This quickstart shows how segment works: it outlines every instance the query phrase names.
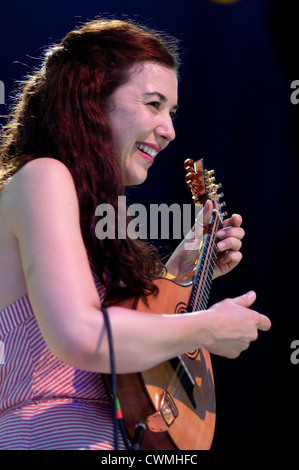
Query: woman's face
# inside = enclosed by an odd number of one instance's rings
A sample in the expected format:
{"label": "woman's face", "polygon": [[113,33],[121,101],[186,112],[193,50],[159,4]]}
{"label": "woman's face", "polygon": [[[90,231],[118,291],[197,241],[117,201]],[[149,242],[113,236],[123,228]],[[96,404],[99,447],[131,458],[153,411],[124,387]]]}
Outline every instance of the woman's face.
{"label": "woman's face", "polygon": [[109,109],[108,118],[112,130],[113,146],[114,151],[122,166],[125,185],[133,185],[140,184],[146,180],[148,170],[159,152],[164,149],[175,136],[173,125],[173,120],[177,107],[177,77],[174,71],[162,65],[152,62],[142,62],[131,67],[129,80],[123,85],[116,89],[109,98]]}

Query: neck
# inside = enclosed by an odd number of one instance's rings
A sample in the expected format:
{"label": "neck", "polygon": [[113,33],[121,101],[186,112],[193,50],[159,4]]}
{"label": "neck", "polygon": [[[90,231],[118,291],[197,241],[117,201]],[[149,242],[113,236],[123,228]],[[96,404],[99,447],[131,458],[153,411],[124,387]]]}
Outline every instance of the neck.
{"label": "neck", "polygon": [[198,262],[198,265],[195,276],[189,303],[189,307],[190,311],[194,311],[203,310],[207,308],[210,292],[213,274],[216,261],[217,253],[216,237],[217,231],[221,228],[222,222],[218,212],[214,209],[211,218],[208,231],[205,235]]}

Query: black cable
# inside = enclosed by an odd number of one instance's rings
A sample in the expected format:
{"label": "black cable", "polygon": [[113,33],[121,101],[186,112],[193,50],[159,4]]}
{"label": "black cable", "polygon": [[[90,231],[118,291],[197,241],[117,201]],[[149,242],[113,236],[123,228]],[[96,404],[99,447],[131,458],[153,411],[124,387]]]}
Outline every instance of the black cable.
{"label": "black cable", "polygon": [[115,361],[113,343],[112,334],[109,317],[108,313],[105,307],[101,308],[104,318],[107,331],[109,347],[110,355],[110,383],[112,399],[113,427],[114,425],[114,449],[119,451],[118,432],[118,426],[119,426],[124,442],[125,446],[127,450],[133,449],[128,440],[124,426],[119,402],[117,396],[117,389],[116,376]]}
{"label": "black cable", "polygon": [[117,450],[119,449],[118,439],[118,435],[117,428],[118,430],[117,419],[117,392],[116,381],[115,364],[113,344],[112,335],[109,317],[108,313],[105,307],[101,308],[104,318],[107,331],[109,347],[110,355],[110,360],[111,380],[110,382],[112,398],[112,412],[113,416],[114,436],[114,449]]}

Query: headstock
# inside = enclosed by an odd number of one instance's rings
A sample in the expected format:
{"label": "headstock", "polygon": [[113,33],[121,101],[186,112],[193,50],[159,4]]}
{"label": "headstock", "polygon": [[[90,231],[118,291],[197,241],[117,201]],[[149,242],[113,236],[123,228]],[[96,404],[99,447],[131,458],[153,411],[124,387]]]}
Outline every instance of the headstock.
{"label": "headstock", "polygon": [[226,205],[225,202],[220,203],[219,199],[223,197],[223,193],[218,194],[217,190],[222,187],[221,183],[217,184],[215,183],[214,170],[209,171],[205,169],[203,164],[203,160],[201,159],[195,162],[191,159],[187,159],[184,163],[184,167],[187,172],[185,179],[188,186],[192,194],[193,199],[195,204],[205,204],[207,199],[213,200],[212,201],[221,218],[225,217],[227,214],[226,212],[222,212],[222,208]]}

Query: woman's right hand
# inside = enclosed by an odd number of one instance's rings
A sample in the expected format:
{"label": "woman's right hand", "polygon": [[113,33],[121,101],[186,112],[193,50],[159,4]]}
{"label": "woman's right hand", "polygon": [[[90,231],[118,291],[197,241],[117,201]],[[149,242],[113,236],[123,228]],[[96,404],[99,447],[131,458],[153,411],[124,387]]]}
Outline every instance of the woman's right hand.
{"label": "woman's right hand", "polygon": [[256,298],[255,292],[249,291],[244,295],[230,299],[226,299],[214,305],[208,310],[211,328],[208,343],[205,347],[210,353],[229,358],[235,358],[239,356],[241,352],[248,348],[251,342],[256,340],[258,336],[258,330],[268,331],[271,327],[271,323],[269,318],[249,308],[254,302]]}

